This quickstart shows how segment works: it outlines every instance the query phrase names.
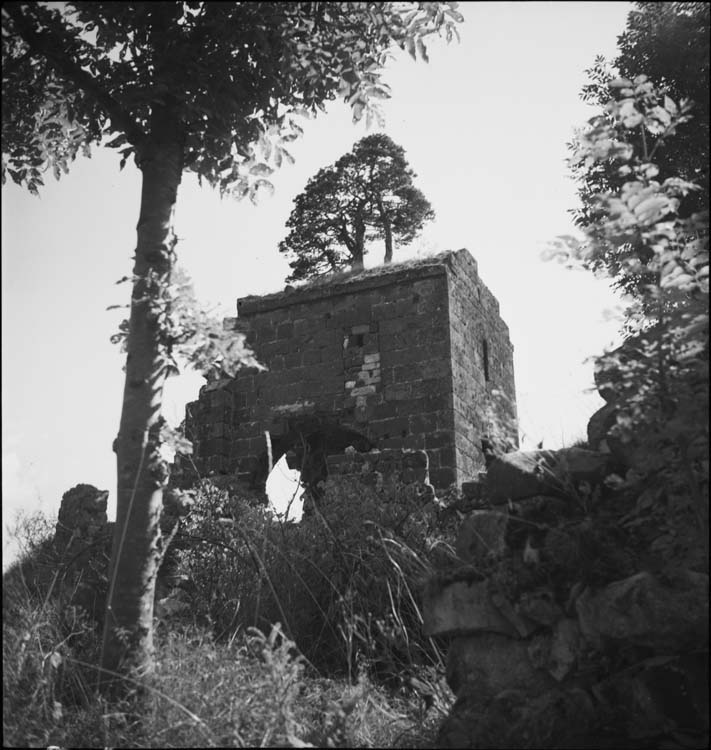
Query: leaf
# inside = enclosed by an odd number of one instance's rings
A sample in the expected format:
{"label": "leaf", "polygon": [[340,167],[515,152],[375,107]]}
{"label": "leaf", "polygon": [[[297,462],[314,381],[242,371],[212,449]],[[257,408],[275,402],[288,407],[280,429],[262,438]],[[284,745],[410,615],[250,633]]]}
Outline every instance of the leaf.
{"label": "leaf", "polygon": [[634,128],[642,122],[644,121],[644,117],[636,108],[633,100],[625,100],[622,104],[619,110],[619,116],[626,128]]}
{"label": "leaf", "polygon": [[112,140],[105,145],[110,148],[115,148],[124,144],[127,142],[126,136],[124,134],[120,134]]}
{"label": "leaf", "polygon": [[423,60],[428,64],[429,60],[425,44],[419,36],[416,42],[417,49],[419,53]]}
{"label": "leaf", "polygon": [[678,114],[678,110],[677,106],[671,98],[667,94],[664,97],[664,107],[668,113],[672,116],[676,116]]}
{"label": "leaf", "polygon": [[257,175],[271,175],[274,171],[274,169],[266,164],[262,163],[259,163],[250,168],[250,174]]}
{"label": "leaf", "polygon": [[416,54],[416,50],[415,41],[409,36],[406,40],[406,48],[408,53],[409,53],[413,60],[417,60]]}

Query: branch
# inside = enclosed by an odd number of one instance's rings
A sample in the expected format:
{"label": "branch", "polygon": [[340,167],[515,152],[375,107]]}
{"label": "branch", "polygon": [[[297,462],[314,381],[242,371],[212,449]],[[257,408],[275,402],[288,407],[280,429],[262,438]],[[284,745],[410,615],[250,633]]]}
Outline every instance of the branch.
{"label": "branch", "polygon": [[123,132],[129,142],[138,149],[146,136],[142,129],[111,95],[101,87],[94,77],[84,70],[61,50],[62,43],[49,32],[37,32],[23,14],[19,3],[5,3],[2,10],[12,18],[18,33],[33,52],[45,58],[65,78],[92,97],[103,109],[110,118],[115,129]]}

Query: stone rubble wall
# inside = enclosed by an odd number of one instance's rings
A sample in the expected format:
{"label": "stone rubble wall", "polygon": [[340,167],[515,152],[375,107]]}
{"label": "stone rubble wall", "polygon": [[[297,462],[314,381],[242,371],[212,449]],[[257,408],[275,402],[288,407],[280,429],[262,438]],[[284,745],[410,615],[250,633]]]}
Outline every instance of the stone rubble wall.
{"label": "stone rubble wall", "polygon": [[425,502],[435,498],[435,491],[429,480],[429,461],[427,452],[390,449],[379,450],[375,449],[367,453],[358,452],[349,447],[342,455],[330,455],[327,459],[329,477],[355,477],[364,484],[381,489],[385,486],[396,484],[406,491],[413,492]]}
{"label": "stone rubble wall", "polygon": [[[636,567],[633,556],[625,563],[625,549],[610,550],[620,570],[629,569],[629,574],[592,584],[572,560],[585,559],[585,541],[565,529],[574,521],[585,532],[584,506],[594,513],[614,457],[607,453],[571,448],[558,451],[516,452],[495,458],[479,481],[466,484],[463,493],[471,508],[462,521],[455,547],[457,560],[430,580],[423,593],[423,634],[447,641],[447,681],[458,699],[440,731],[439,746],[475,748],[584,747],[657,746],[616,744],[637,736],[655,736],[684,727],[689,742],[708,741],[708,575],[697,568],[676,567],[673,578]],[[636,652],[629,666],[601,668],[604,653],[623,659]],[[593,559],[586,563],[598,571],[604,560]],[[608,508],[614,509],[621,500],[610,494]]]}

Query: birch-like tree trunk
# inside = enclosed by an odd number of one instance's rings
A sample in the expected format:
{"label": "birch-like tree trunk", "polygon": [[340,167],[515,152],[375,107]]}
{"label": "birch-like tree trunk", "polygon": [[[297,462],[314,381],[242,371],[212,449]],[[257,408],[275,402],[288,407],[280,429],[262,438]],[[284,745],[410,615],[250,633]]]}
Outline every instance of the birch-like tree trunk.
{"label": "birch-like tree trunk", "polygon": [[[101,668],[124,674],[134,671],[138,676],[151,670],[153,650],[153,609],[156,577],[161,557],[161,538],[159,524],[163,488],[167,479],[166,468],[159,455],[159,437],[162,395],[165,378],[165,360],[159,316],[164,309],[163,291],[170,278],[174,255],[173,213],[182,170],[182,137],[177,119],[167,106],[155,107],[151,121],[151,135],[141,152],[139,166],[142,172],[142,191],[127,345],[126,374],[119,431],[115,444],[117,459],[117,515],[112,548],[109,595],[107,599],[101,661]],[[103,683],[111,682],[111,675],[103,671]]]}

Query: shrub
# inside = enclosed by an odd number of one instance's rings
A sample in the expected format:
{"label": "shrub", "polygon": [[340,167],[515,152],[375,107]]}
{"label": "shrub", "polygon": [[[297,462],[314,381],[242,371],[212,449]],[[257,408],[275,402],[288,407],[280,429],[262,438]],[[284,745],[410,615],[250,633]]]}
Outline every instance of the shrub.
{"label": "shrub", "polygon": [[422,637],[418,588],[432,570],[432,561],[442,543],[438,523],[438,508],[393,485],[379,490],[351,479],[330,478],[322,486],[322,494],[299,524],[279,522],[266,508],[248,502],[204,480],[197,489],[195,502],[184,530],[176,538],[181,573],[191,581],[191,609],[212,625],[218,640],[230,637],[239,627],[257,626],[267,631],[278,620],[309,662],[325,672],[355,675],[358,660],[383,677],[406,679],[405,669],[413,665],[442,664],[437,645]]}

